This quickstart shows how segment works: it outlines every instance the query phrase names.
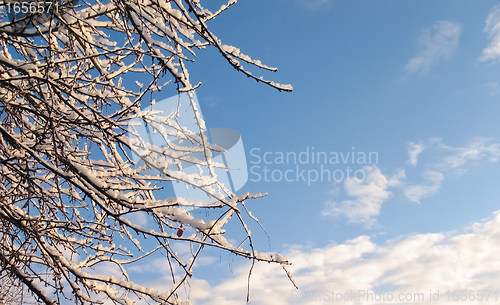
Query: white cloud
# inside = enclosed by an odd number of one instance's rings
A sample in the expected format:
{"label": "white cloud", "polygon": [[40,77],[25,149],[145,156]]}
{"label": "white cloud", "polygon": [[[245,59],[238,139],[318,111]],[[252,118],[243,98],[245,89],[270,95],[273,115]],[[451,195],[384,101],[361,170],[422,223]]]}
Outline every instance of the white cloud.
{"label": "white cloud", "polygon": [[489,82],[483,85],[487,89],[488,89],[490,95],[496,95],[500,93],[500,87],[498,83],[496,82]]}
{"label": "white cloud", "polygon": [[440,189],[441,183],[444,179],[444,175],[442,173],[434,171],[426,171],[424,174],[425,179],[427,180],[427,184],[423,185],[413,185],[409,186],[404,189],[404,195],[411,201],[419,203],[421,198],[433,195]]}
{"label": "white cloud", "polygon": [[404,178],[404,171],[399,172],[397,175],[388,180],[382,173],[380,169],[374,165],[364,167],[365,180],[351,179],[344,180],[344,189],[350,197],[355,197],[351,200],[345,200],[340,203],[330,200],[325,203],[325,207],[322,213],[323,216],[335,218],[343,215],[352,223],[363,223],[368,227],[374,226],[375,222],[374,216],[378,216],[382,203],[391,196],[391,192],[386,189],[389,187],[399,185],[402,178]]}
{"label": "white cloud", "polygon": [[[447,302],[446,291],[452,292],[461,289],[474,290],[475,294],[480,290],[495,290],[499,288],[495,286],[500,280],[500,265],[497,260],[500,249],[500,214],[496,213],[492,220],[477,223],[468,228],[464,234],[446,233],[423,234],[404,236],[388,241],[385,246],[380,246],[371,241],[368,236],[361,236],[343,243],[330,245],[323,248],[309,249],[298,246],[288,252],[293,265],[288,268],[292,273],[301,290],[295,290],[280,267],[274,264],[257,263],[252,271],[251,284],[250,304],[268,305],[285,304],[331,304],[333,300],[327,300],[326,296],[332,292],[339,293],[362,290],[367,290],[390,293],[396,298],[402,293],[423,293],[424,300],[413,304],[437,304],[429,300],[429,290],[440,292],[440,301],[444,303],[453,303],[451,299]],[[192,301],[195,305],[218,304],[245,304],[249,265],[235,270],[235,275],[221,284],[210,288],[204,282],[199,282],[209,294],[204,298],[200,295]],[[471,300],[462,304],[495,304],[494,298],[491,293],[488,301]],[[355,304],[359,302],[339,302],[334,303]],[[367,299],[361,299],[358,304],[365,303]],[[382,301],[369,304],[380,304],[387,303]],[[394,304],[408,303],[395,301]],[[315,294],[316,300],[311,300]]]}
{"label": "white cloud", "polygon": [[483,162],[497,162],[500,157],[500,143],[492,143],[488,138],[473,138],[467,145],[460,147],[453,147],[443,144],[440,138],[432,138],[424,143],[409,142],[407,148],[409,159],[406,163],[417,165],[418,157],[423,150],[428,150],[436,154],[434,163],[424,164],[425,168],[423,175],[424,181],[419,183],[403,183],[406,171],[402,170],[389,180],[376,166],[367,166],[363,168],[366,178],[362,181],[354,179],[344,181],[344,190],[350,198],[346,200],[335,200],[339,195],[338,187],[332,191],[331,199],[325,202],[321,215],[325,217],[334,218],[345,217],[349,223],[358,223],[372,229],[376,224],[376,218],[379,214],[383,203],[392,196],[392,192],[388,190],[389,187],[400,188],[403,195],[410,201],[418,203],[424,198],[434,195],[440,190],[442,181],[448,176],[456,176],[467,171],[469,166]]}
{"label": "white cloud", "polygon": [[408,164],[409,163],[413,165],[417,165],[418,157],[418,156],[425,148],[425,147],[422,143],[418,144],[411,142],[407,144],[407,149],[409,156]]}
{"label": "white cloud", "polygon": [[410,201],[418,203],[424,198],[434,195],[440,190],[442,181],[449,175],[456,176],[465,172],[471,164],[483,162],[497,162],[500,157],[500,143],[490,143],[489,139],[477,137],[473,139],[466,145],[462,147],[453,147],[445,145],[440,138],[432,138],[423,143],[408,142],[407,147],[409,158],[408,163],[416,166],[420,153],[424,150],[437,154],[433,163],[424,164],[425,168],[423,174],[424,181],[419,183],[403,183],[406,171],[402,170],[389,180],[375,165],[362,168],[367,178],[361,181],[356,179],[345,180],[343,186],[346,193],[350,198],[346,200],[335,200],[339,195],[339,187],[331,191],[331,199],[325,202],[321,215],[334,219],[341,217],[345,217],[349,223],[358,223],[372,229],[376,224],[376,218],[379,214],[383,203],[392,196],[392,192],[388,190],[389,186],[402,190],[402,194]]}
{"label": "white cloud", "polygon": [[472,161],[478,161],[484,158],[488,158],[490,162],[497,162],[500,155],[500,143],[492,144],[488,144],[489,140],[485,138],[474,138],[467,146],[458,148],[450,147],[440,143],[440,148],[453,152],[450,155],[443,158],[439,166],[446,169],[454,169],[463,166]]}
{"label": "white cloud", "polygon": [[410,60],[407,64],[405,68],[409,73],[424,72],[428,72],[433,64],[443,59],[447,59],[459,45],[459,39],[461,32],[461,27],[457,22],[443,21],[437,21],[431,28],[425,29],[419,39],[419,43],[422,49],[421,53],[416,57]]}
{"label": "white cloud", "polygon": [[491,40],[490,45],[484,49],[483,48],[482,54],[479,58],[479,61],[483,61],[482,62],[490,60],[497,62],[500,60],[500,6],[495,6],[491,11],[486,21],[486,25],[484,29],[488,36]]}
{"label": "white cloud", "polygon": [[[427,149],[435,149],[439,152],[444,152],[447,154],[440,158],[435,162],[431,164],[427,164],[428,169],[426,169],[423,176],[426,181],[424,184],[410,185],[404,188],[404,195],[411,201],[420,203],[421,198],[427,197],[436,194],[440,188],[445,176],[451,174],[456,175],[465,172],[468,165],[474,162],[478,162],[485,158],[490,162],[497,162],[500,156],[500,144],[489,144],[490,140],[485,138],[476,138],[470,141],[466,146],[460,147],[453,147],[443,144],[441,139],[434,138],[429,140],[425,147]],[[422,151],[419,145],[410,142],[408,150],[410,157],[409,163],[416,165],[418,153]]]}
{"label": "white cloud", "polygon": [[465,172],[471,163],[478,163],[486,158],[490,162],[497,162],[500,157],[500,143],[490,143],[490,139],[482,138],[472,139],[468,144],[462,147],[453,147],[443,144],[440,138],[432,138],[423,143],[408,142],[407,147],[409,158],[408,163],[417,166],[418,157],[423,150],[430,150],[438,155],[433,163],[425,164],[425,169],[423,174],[424,182],[412,184],[403,183],[406,171],[402,170],[389,180],[376,166],[367,166],[363,168],[366,177],[364,180],[348,179],[344,181],[344,189],[347,195],[352,198],[345,200],[335,200],[339,195],[338,187],[332,195],[333,199],[327,200],[321,214],[325,217],[334,218],[345,217],[349,223],[359,223],[368,228],[376,226],[376,218],[380,213],[381,205],[392,196],[392,192],[387,189],[390,187],[401,188],[404,196],[412,202],[420,203],[421,199],[435,194],[440,190],[442,182],[447,175],[456,175]]}

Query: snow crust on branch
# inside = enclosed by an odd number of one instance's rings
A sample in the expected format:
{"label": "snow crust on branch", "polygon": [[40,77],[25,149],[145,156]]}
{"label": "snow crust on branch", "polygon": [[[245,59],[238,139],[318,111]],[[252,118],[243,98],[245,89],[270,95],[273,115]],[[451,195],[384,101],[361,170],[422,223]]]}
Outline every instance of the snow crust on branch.
{"label": "snow crust on branch", "polygon": [[[103,296],[117,304],[133,304],[138,297],[162,304],[180,304],[179,290],[193,274],[193,266],[203,247],[215,247],[252,260],[288,265],[288,258],[276,254],[258,253],[253,246],[251,233],[243,218],[247,216],[254,221],[259,222],[244,206],[246,200],[262,197],[266,194],[234,194],[217,178],[216,169],[226,169],[225,165],[214,161],[212,156],[225,150],[207,140],[205,123],[197,106],[192,100],[190,105],[196,122],[195,128],[179,124],[178,109],[170,113],[141,110],[141,105],[167,85],[159,82],[168,73],[178,92],[186,92],[190,97],[199,84],[192,85],[186,65],[200,49],[214,46],[235,69],[256,80],[281,91],[291,91],[292,87],[254,76],[243,68],[242,62],[270,71],[277,70],[244,54],[237,48],[223,44],[207,27],[207,23],[236,2],[232,0],[213,13],[194,0],[156,0],[82,1],[75,6],[72,1],[64,0],[52,14],[31,14],[12,20],[0,15],[0,231],[0,265],[26,285],[40,301],[50,305],[68,297],[83,304],[98,304]],[[168,259],[173,279],[171,289],[162,293],[142,286],[129,277],[127,268],[159,251]],[[205,193],[212,203],[202,208],[216,210],[218,217],[199,219],[183,207],[194,203],[189,198],[161,197],[162,184],[166,181],[182,182]],[[133,130],[137,120],[145,123],[167,143],[166,148],[155,145]],[[245,233],[242,244],[233,245],[224,236],[224,226],[230,221],[238,222]],[[195,247],[187,264],[176,253],[173,242],[188,242]],[[112,263],[119,267],[122,277],[86,272],[105,263]],[[154,228],[144,228],[127,217],[135,213],[144,213]],[[199,172],[189,174],[182,168],[184,163],[195,166]],[[156,174],[141,174],[144,168],[154,169]],[[132,154],[140,157],[142,166],[133,161]],[[147,238],[155,241],[155,246],[143,242]],[[130,250],[118,243],[136,247]],[[181,274],[173,273],[180,268]]]}

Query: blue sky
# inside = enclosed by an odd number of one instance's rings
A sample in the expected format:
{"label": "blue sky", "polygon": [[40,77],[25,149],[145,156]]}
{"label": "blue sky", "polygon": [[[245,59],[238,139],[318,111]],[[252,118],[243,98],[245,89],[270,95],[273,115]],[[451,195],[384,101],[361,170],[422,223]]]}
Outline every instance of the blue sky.
{"label": "blue sky", "polygon": [[[319,304],[329,304],[326,300],[300,300],[297,296],[328,291],[364,290],[421,293],[440,289],[442,301],[446,290],[465,289],[498,289],[490,285],[500,278],[500,268],[495,255],[500,248],[500,217],[494,213],[500,209],[500,165],[500,102],[500,7],[497,1],[415,1],[241,0],[212,23],[212,31],[226,44],[234,45],[247,54],[279,69],[277,73],[255,71],[274,81],[294,85],[294,93],[281,93],[238,74],[212,49],[199,52],[190,72],[192,83],[202,82],[197,95],[207,126],[237,129],[242,137],[249,167],[262,174],[263,167],[281,173],[296,169],[297,164],[257,163],[256,155],[311,151],[343,154],[376,152],[379,161],[369,164],[324,164],[329,171],[352,169],[364,172],[365,180],[319,181],[259,181],[250,171],[248,183],[238,192],[269,192],[268,197],[246,203],[266,229],[270,239],[255,225],[252,230],[261,251],[276,251],[290,257],[300,290],[296,295],[279,266],[258,265],[252,279],[251,304]],[[233,258],[214,250],[208,250],[192,284],[191,301],[195,304],[245,304],[248,262]],[[320,164],[298,164],[302,170],[320,170]]]}
{"label": "blue sky", "polygon": [[[459,228],[487,216],[495,210],[494,202],[498,193],[495,187],[497,163],[490,160],[495,157],[500,130],[496,114],[498,110],[498,55],[484,56],[483,52],[494,47],[495,33],[486,29],[486,21],[497,3],[493,0],[474,3],[467,1],[379,1],[318,1],[307,4],[300,1],[240,1],[212,24],[214,32],[224,41],[240,48],[244,52],[280,69],[277,73],[263,74],[268,78],[295,86],[292,94],[280,93],[237,74],[212,52],[199,53],[198,60],[191,68],[191,77],[204,83],[197,93],[208,126],[233,128],[241,132],[249,161],[257,160],[250,155],[250,149],[260,148],[260,156],[265,152],[301,152],[313,147],[316,151],[335,152],[377,152],[379,157],[377,167],[387,179],[403,171],[406,177],[400,180],[401,186],[387,189],[393,194],[383,201],[379,214],[371,218],[378,224],[369,229],[362,223],[353,223],[341,215],[334,219],[321,216],[326,201],[347,199],[343,183],[316,182],[309,186],[303,182],[248,182],[242,191],[269,192],[269,197],[252,204],[276,243],[312,242],[317,246],[365,234],[386,231],[386,238],[414,232],[445,231]],[[444,174],[436,191],[413,203],[404,194],[406,188],[416,185],[429,185],[425,176],[430,170]],[[329,231],[330,240],[319,236],[312,238],[299,226],[274,225],[273,216],[278,210],[292,222],[308,221],[308,226],[319,232]],[[452,157],[467,149],[473,149],[474,145],[485,149],[455,169],[443,168],[443,159]],[[408,163],[410,142],[423,147],[415,165]],[[268,169],[285,171],[289,167],[272,164]],[[483,201],[470,208],[472,198]],[[425,214],[429,221],[422,220]]]}

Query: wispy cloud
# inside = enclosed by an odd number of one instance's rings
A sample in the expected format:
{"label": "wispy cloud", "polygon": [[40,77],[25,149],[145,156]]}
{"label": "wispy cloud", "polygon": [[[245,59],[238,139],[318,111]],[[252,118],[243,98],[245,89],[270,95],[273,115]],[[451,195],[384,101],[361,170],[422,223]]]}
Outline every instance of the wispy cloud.
{"label": "wispy cloud", "polygon": [[477,161],[486,158],[491,162],[497,162],[500,155],[500,143],[495,143],[489,144],[490,140],[486,138],[474,138],[467,146],[458,148],[447,146],[439,142],[439,148],[450,151],[451,154],[443,158],[439,164],[439,166],[445,169],[455,169],[463,166],[473,161]]}
{"label": "wispy cloud", "polygon": [[409,163],[413,165],[417,165],[418,157],[418,156],[425,148],[425,147],[422,143],[418,144],[411,142],[409,142],[407,146],[407,149],[409,156],[408,164]]}
{"label": "wispy cloud", "polygon": [[336,218],[342,215],[346,217],[350,223],[363,223],[368,227],[372,227],[375,223],[374,217],[378,215],[382,204],[386,200],[390,197],[392,193],[386,189],[391,186],[395,186],[401,184],[401,179],[404,178],[404,172],[401,172],[389,179],[383,174],[380,169],[374,165],[364,167],[363,170],[366,176],[364,180],[352,179],[345,180],[344,184],[344,188],[348,195],[354,199],[349,200],[345,200],[339,203],[331,199],[325,203],[325,207],[322,212],[322,216]]}
{"label": "wispy cloud", "polygon": [[488,90],[490,95],[496,95],[500,93],[500,87],[498,83],[496,82],[489,82],[485,84],[484,83],[484,87]]}
{"label": "wispy cloud", "polygon": [[483,62],[486,61],[491,60],[496,62],[500,61],[500,6],[495,6],[491,11],[486,21],[486,25],[484,31],[488,36],[491,40],[489,46],[482,50],[482,54],[479,58],[479,61]]}
{"label": "wispy cloud", "polygon": [[[497,254],[500,250],[500,214],[496,213],[493,219],[474,224],[465,230],[465,234],[450,233],[434,233],[403,236],[393,240],[388,240],[385,246],[376,245],[368,236],[361,236],[343,243],[314,249],[298,246],[288,252],[293,265],[288,266],[301,290],[294,290],[280,266],[269,264],[256,264],[252,272],[250,304],[268,305],[283,304],[328,304],[333,301],[326,299],[329,293],[347,293],[351,291],[365,290],[382,292],[382,288],[396,298],[402,293],[404,298],[407,293],[415,294],[423,293],[425,298],[412,302],[425,305],[438,303],[429,299],[429,292],[441,291],[440,300],[446,302],[446,290],[453,291],[465,287],[470,291],[487,290],[496,290],[495,283],[500,282],[500,267]],[[196,305],[209,304],[246,304],[245,299],[249,266],[243,266],[235,270],[234,276],[219,285],[211,286],[199,281],[192,285],[194,290],[200,284],[207,293],[205,297],[198,295],[191,299]],[[363,299],[335,302],[345,304],[366,303],[366,295]],[[308,302],[307,296],[317,296],[316,302]],[[384,304],[388,302],[380,301],[369,302],[375,304]],[[491,299],[484,304],[494,304]],[[398,304],[407,302],[398,302],[395,298],[393,302]]]}
{"label": "wispy cloud", "polygon": [[[406,186],[404,190],[405,197],[414,202],[420,203],[421,198],[427,197],[436,194],[441,186],[441,182],[445,179],[445,175],[454,175],[466,172],[468,168],[471,164],[478,163],[484,159],[488,162],[497,162],[500,157],[500,143],[491,143],[489,139],[477,137],[473,139],[466,145],[462,147],[454,147],[443,144],[441,139],[434,138],[429,140],[425,147],[427,150],[434,150],[434,153],[444,154],[433,163],[425,165],[427,168],[423,175],[426,183]],[[424,144],[418,145],[410,142],[408,146],[408,150],[410,157],[409,163],[416,165],[417,157],[419,153],[423,150]]]}
{"label": "wispy cloud", "polygon": [[461,25],[455,22],[445,21],[438,21],[430,28],[425,29],[419,39],[419,44],[422,50],[420,54],[408,62],[405,68],[409,73],[428,72],[434,64],[441,60],[448,58],[459,45],[459,39],[461,32]]}
{"label": "wispy cloud", "polygon": [[419,203],[421,198],[433,195],[438,191],[441,186],[441,182],[444,180],[444,176],[441,172],[431,171],[427,171],[424,173],[424,177],[428,183],[420,185],[413,185],[409,186],[404,189],[404,195],[411,201]]}
{"label": "wispy cloud", "polygon": [[383,203],[392,197],[392,191],[401,191],[403,196],[412,202],[420,203],[422,199],[434,195],[441,189],[441,185],[447,176],[455,176],[463,174],[473,166],[486,163],[498,162],[500,158],[500,143],[491,143],[490,139],[478,137],[469,141],[464,147],[454,147],[445,145],[441,138],[432,138],[422,143],[408,142],[407,147],[409,159],[406,163],[417,166],[419,155],[425,150],[434,161],[423,165],[423,181],[417,183],[408,181],[404,169],[400,169],[398,173],[390,178],[386,177],[376,165],[363,167],[365,175],[365,180],[350,179],[344,180],[343,189],[348,198],[336,199],[341,193],[338,185],[330,195],[330,199],[325,202],[321,215],[333,219],[345,217],[349,223],[363,224],[366,228],[373,228],[376,224],[376,218],[379,214]]}

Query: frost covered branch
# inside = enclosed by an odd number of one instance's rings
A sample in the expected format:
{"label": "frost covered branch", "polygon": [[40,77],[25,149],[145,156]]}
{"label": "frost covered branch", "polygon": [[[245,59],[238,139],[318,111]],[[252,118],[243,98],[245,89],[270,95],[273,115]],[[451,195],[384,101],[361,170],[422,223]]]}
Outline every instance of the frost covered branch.
{"label": "frost covered branch", "polygon": [[[205,123],[191,96],[199,84],[192,85],[187,69],[197,50],[212,46],[237,70],[280,91],[292,91],[291,86],[278,84],[255,76],[243,68],[243,62],[268,71],[277,71],[242,53],[237,48],[223,44],[208,28],[207,23],[237,1],[232,0],[214,13],[202,7],[199,0],[150,0],[76,1],[64,0],[49,14],[38,13],[12,16],[0,12],[0,221],[0,259],[2,269],[25,284],[38,299],[48,305],[69,298],[83,304],[96,304],[107,298],[117,304],[131,304],[140,298],[166,305],[181,302],[177,292],[192,276],[195,262],[204,247],[215,247],[252,260],[289,265],[286,257],[255,252],[245,217],[258,221],[244,206],[244,201],[265,196],[261,194],[235,195],[218,180],[216,171],[226,166],[213,160],[213,155],[225,150],[207,140]],[[172,285],[169,291],[159,292],[134,282],[127,269],[159,251],[167,257],[172,275]],[[196,127],[179,124],[179,108],[169,113],[140,109],[155,102],[153,98],[171,82],[159,83],[169,74],[178,92],[187,92]],[[208,201],[201,203],[189,198],[165,197],[162,190],[165,182],[180,182],[205,193]],[[227,241],[223,227],[230,221],[236,221],[244,230],[246,243],[236,246]],[[155,145],[146,139],[135,129],[139,121],[164,139],[166,146]],[[196,218],[185,206],[220,211],[213,219]],[[175,248],[179,242],[188,243],[195,248],[188,262],[176,254]],[[99,275],[99,267],[105,264],[116,266],[122,276]],[[142,227],[130,219],[135,215],[143,215],[154,229]],[[182,164],[189,164],[198,169],[197,173],[186,173]],[[134,162],[134,156],[139,156],[140,162]],[[1,2],[0,7],[5,8],[6,2]],[[145,168],[153,173],[144,174]]]}

